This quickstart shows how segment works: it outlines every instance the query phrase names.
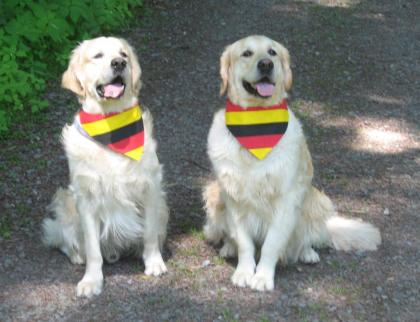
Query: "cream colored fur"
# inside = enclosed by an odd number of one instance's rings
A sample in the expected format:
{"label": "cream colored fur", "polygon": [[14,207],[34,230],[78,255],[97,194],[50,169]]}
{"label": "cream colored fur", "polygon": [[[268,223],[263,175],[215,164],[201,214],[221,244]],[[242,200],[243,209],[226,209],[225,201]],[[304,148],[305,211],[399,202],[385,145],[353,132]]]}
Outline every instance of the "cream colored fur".
{"label": "cream colored fur", "polygon": [[[313,169],[311,159],[300,123],[289,108],[289,121],[287,132],[264,160],[258,160],[240,145],[226,128],[224,110],[216,112],[208,139],[208,153],[213,166],[216,179],[206,186],[203,193],[207,215],[207,219],[204,229],[207,239],[215,243],[224,242],[219,254],[226,257],[238,256],[238,264],[231,281],[240,287],[247,286],[257,290],[270,290],[274,288],[274,277],[276,264],[279,259],[285,263],[292,263],[299,260],[305,263],[315,263],[319,261],[319,256],[313,247],[331,246],[341,250],[359,249],[364,250],[375,250],[381,241],[379,230],[368,223],[337,217],[331,201],[326,195],[312,186]],[[229,98],[233,103],[245,107],[274,105],[288,96],[286,92],[291,86],[292,78],[288,51],[280,44],[264,36],[251,36],[238,41],[227,47],[221,57],[222,94],[227,90]],[[271,59],[274,65],[273,76],[276,83],[274,94],[269,98],[256,97],[245,90],[242,84],[243,79],[253,84],[260,78],[257,65],[261,59]],[[261,248],[261,254],[258,265],[255,260],[256,248]],[[253,55],[245,58],[241,53],[249,49]],[[268,49],[274,49],[278,55],[272,56],[268,54]]]}
{"label": "cream colored fur", "polygon": [[[102,264],[104,258],[109,262],[115,262],[122,255],[132,253],[143,256],[146,274],[158,276],[167,271],[161,255],[161,248],[165,238],[168,218],[168,211],[162,186],[162,168],[156,156],[156,144],[153,138],[152,117],[147,109],[143,109],[143,120],[145,132],[144,153],[141,162],[132,160],[90,140],[80,133],[74,124],[65,126],[62,133],[62,140],[69,163],[70,177],[70,185],[65,189],[58,189],[50,208],[54,215],[54,219],[46,218],[43,223],[43,240],[46,245],[58,248],[68,256],[72,263],[81,264],[86,263],[86,273],[77,286],[77,296],[90,296],[101,293],[103,283]],[[102,37],[82,42],[73,52],[68,69],[63,76],[62,85],[77,94],[84,110],[89,113],[104,113],[121,111],[135,105],[140,87],[141,70],[133,49],[122,39]],[[127,63],[123,76],[126,83],[124,95],[118,99],[103,99],[96,92],[97,85],[111,80],[114,76],[110,66],[111,59],[124,56]],[[104,54],[99,58],[93,58],[98,53]]]}

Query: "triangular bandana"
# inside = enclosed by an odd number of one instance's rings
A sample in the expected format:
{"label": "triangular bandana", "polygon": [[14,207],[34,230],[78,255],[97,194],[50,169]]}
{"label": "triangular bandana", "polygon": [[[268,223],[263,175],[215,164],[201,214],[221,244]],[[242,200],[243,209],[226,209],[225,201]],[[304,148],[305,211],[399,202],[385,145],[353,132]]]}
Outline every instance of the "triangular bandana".
{"label": "triangular bandana", "polygon": [[250,107],[245,109],[239,106],[234,104],[229,100],[227,100],[226,107],[225,118],[227,127],[231,133],[243,147],[260,160],[264,159],[268,154],[281,139],[287,130],[289,117],[288,108],[286,98],[280,104],[266,107]]}
{"label": "triangular bandana", "polygon": [[89,114],[82,110],[79,113],[80,125],[79,130],[93,140],[107,146],[107,147],[115,152],[122,154],[130,158],[138,161],[142,158],[144,146],[144,131],[141,108],[137,105],[120,113],[98,114]]}

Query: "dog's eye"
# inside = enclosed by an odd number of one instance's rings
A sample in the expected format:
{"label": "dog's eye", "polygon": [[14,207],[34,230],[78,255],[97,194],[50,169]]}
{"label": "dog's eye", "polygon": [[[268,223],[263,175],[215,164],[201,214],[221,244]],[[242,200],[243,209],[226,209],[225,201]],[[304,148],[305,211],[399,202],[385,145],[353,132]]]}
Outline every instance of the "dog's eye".
{"label": "dog's eye", "polygon": [[102,58],[103,57],[103,53],[98,53],[92,58],[97,59]]}
{"label": "dog's eye", "polygon": [[243,52],[242,55],[244,57],[249,57],[253,55],[253,52],[249,50],[247,50]]}
{"label": "dog's eye", "polygon": [[277,55],[276,51],[272,49],[269,49],[268,51],[269,55],[273,56]]}
{"label": "dog's eye", "polygon": [[126,58],[129,56],[124,52],[122,52],[120,53],[122,57]]}

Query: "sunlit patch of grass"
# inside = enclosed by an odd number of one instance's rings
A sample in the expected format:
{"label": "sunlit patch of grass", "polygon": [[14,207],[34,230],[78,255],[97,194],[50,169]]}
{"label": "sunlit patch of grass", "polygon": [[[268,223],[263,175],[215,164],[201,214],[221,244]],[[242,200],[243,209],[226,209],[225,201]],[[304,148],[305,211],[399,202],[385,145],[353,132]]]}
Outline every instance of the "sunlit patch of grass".
{"label": "sunlit patch of grass", "polygon": [[192,257],[190,256],[198,257],[200,254],[200,245],[196,244],[192,244],[194,245],[190,245],[187,247],[180,247],[177,251],[180,256],[187,257]]}
{"label": "sunlit patch of grass", "polygon": [[195,227],[193,227],[191,228],[189,233],[195,238],[200,240],[203,241],[205,240],[205,236],[203,230],[198,229]]}
{"label": "sunlit patch of grass", "polygon": [[214,256],[212,262],[216,265],[221,266],[226,264],[226,262],[225,258],[224,258],[220,256]]}
{"label": "sunlit patch of grass", "polygon": [[175,261],[176,260],[172,260],[168,261],[168,266],[172,267],[175,273],[178,273],[184,277],[189,278],[196,278],[198,273],[198,271],[197,270],[192,268],[183,262]]}

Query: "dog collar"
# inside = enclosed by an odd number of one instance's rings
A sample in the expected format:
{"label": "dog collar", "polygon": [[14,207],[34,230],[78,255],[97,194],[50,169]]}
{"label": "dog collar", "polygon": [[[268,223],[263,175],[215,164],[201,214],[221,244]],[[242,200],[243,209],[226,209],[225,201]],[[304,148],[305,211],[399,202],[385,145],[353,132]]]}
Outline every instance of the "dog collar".
{"label": "dog collar", "polygon": [[141,108],[137,105],[122,112],[105,114],[90,114],[82,110],[78,114],[79,118],[79,122],[74,122],[81,133],[94,141],[107,146],[111,150],[126,156],[137,161],[141,160],[143,154],[144,144],[144,131]]}
{"label": "dog collar", "polygon": [[228,99],[226,105],[225,117],[226,125],[230,132],[237,140],[240,144],[259,160],[264,159],[268,154],[281,139],[287,130],[289,117],[287,101],[284,99],[277,105],[262,107],[254,107],[244,108],[234,104]]}

